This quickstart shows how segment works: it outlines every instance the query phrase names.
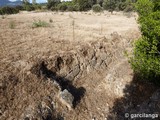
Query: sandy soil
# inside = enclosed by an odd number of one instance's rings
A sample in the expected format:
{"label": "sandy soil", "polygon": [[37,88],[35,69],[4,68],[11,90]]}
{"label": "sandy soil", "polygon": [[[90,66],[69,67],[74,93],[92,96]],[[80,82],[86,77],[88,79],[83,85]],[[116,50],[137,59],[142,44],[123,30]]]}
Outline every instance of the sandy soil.
{"label": "sandy soil", "polygon": [[[64,107],[58,109],[64,116],[65,120],[90,120],[94,118],[98,120],[103,120],[112,114],[112,119],[117,113],[109,113],[114,106],[117,99],[123,98],[126,94],[124,91],[132,82],[134,76],[127,59],[124,55],[125,51],[132,51],[132,44],[134,40],[140,37],[140,34],[137,22],[136,21],[136,14],[132,12],[132,15],[124,15],[120,12],[116,12],[112,15],[108,12],[101,13],[83,12],[42,12],[38,13],[32,12],[23,12],[18,14],[5,16],[5,18],[0,18],[0,65],[1,76],[3,76],[7,71],[14,72],[14,68],[18,68],[20,72],[16,74],[20,76],[22,72],[26,72],[34,63],[40,59],[44,59],[51,58],[56,54],[66,54],[72,52],[76,55],[77,49],[82,48],[88,46],[92,48],[92,44],[97,45],[102,44],[102,45],[106,51],[110,51],[112,55],[110,64],[108,62],[107,68],[101,70],[89,72],[88,74],[84,75],[74,82],[74,86],[79,87],[84,87],[86,91],[85,95],[77,106],[73,111],[69,111]],[[46,90],[45,83],[42,85],[42,82],[37,82],[37,85],[41,87],[36,91],[36,82],[35,78],[32,82],[29,77],[29,84],[34,86],[33,90],[35,93],[35,99],[40,99],[36,92],[43,97],[45,93],[40,93],[40,89],[44,89],[48,96],[52,90],[51,86],[48,86],[49,90]],[[20,114],[24,111],[27,106],[22,104],[26,103],[22,100],[20,108],[13,109],[13,106],[7,109],[13,114],[4,113],[9,116],[8,119],[11,118],[19,119]],[[49,25],[48,27],[44,27],[34,28],[32,26],[34,21],[39,21],[37,20],[46,21]],[[27,82],[23,80],[20,80],[19,88],[15,89],[18,91],[30,89],[29,85],[25,86]],[[11,24],[14,24],[14,29],[11,29]],[[20,112],[13,112],[13,110],[22,111]],[[21,98],[19,94],[13,93]],[[16,103],[15,101],[9,100],[11,102]],[[34,96],[30,96],[28,99]],[[28,101],[27,104],[31,104]],[[138,89],[140,87],[137,85]],[[9,90],[10,92],[13,90]]]}

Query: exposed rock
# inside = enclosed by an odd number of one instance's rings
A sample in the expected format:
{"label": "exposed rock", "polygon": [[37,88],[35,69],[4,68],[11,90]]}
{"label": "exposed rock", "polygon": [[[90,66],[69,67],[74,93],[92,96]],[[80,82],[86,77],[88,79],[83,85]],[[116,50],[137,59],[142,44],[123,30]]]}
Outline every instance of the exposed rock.
{"label": "exposed rock", "polygon": [[73,107],[73,102],[74,98],[72,94],[66,89],[62,91],[59,96],[62,103],[63,104],[67,106],[70,111]]}
{"label": "exposed rock", "polygon": [[97,62],[97,60],[95,56],[90,62],[91,67],[93,67],[94,68]]}
{"label": "exposed rock", "polygon": [[54,112],[55,114],[55,112],[52,100],[50,97],[45,97],[39,105],[37,106],[30,105],[30,106],[26,108],[26,109],[21,116],[21,119],[24,120],[31,120],[35,119],[40,120],[51,120],[56,119]]}
{"label": "exposed rock", "polygon": [[65,78],[69,80],[73,81],[75,77],[79,74],[80,70],[80,69],[79,65],[76,65],[74,69],[73,67],[73,69]]}

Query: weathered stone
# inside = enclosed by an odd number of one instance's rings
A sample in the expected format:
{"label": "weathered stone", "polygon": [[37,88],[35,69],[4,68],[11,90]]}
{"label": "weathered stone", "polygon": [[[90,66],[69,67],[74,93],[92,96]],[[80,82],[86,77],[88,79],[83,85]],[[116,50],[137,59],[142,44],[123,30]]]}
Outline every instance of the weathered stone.
{"label": "weathered stone", "polygon": [[42,101],[38,106],[31,106],[30,104],[29,108],[28,106],[21,116],[21,120],[34,120],[32,119],[41,120],[50,120],[55,119],[54,111],[55,113],[53,103],[51,98],[49,97],[45,97]]}
{"label": "weathered stone", "polygon": [[65,78],[69,80],[73,81],[75,77],[79,74],[80,70],[80,68],[78,64],[77,67],[76,65],[74,69],[73,67],[73,69]]}
{"label": "weathered stone", "polygon": [[67,106],[69,110],[71,110],[73,106],[73,102],[74,98],[72,94],[66,89],[62,91],[59,96],[62,103],[63,104]]}
{"label": "weathered stone", "polygon": [[90,62],[91,67],[95,67],[95,66],[97,62],[96,57],[94,57]]}

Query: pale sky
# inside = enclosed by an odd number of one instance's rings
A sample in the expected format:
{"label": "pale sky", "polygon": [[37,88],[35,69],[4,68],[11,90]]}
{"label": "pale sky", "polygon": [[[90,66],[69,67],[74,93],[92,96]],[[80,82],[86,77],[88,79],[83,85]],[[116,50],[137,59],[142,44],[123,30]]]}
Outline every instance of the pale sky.
{"label": "pale sky", "polygon": [[[36,0],[37,3],[43,3],[47,2],[47,0]],[[18,1],[16,0],[8,0],[12,2]],[[70,0],[62,0],[65,1],[72,1]],[[29,1],[32,2],[32,0]],[[21,0],[21,1],[22,1],[23,0]]]}
{"label": "pale sky", "polygon": [[[37,3],[44,3],[48,0],[36,0]],[[16,0],[8,0],[12,2],[18,1]],[[32,2],[32,0],[29,1]],[[21,0],[21,1],[22,1],[23,0]]]}

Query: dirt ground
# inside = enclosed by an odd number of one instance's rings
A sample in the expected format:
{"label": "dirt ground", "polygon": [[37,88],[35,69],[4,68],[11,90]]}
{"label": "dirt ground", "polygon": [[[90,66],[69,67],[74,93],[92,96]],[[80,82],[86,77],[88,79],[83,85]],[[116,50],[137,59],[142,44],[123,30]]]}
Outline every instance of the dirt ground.
{"label": "dirt ground", "polygon": [[[80,12],[23,12],[13,15],[0,16],[0,64],[1,86],[0,118],[9,120],[14,119],[19,120],[28,106],[33,106],[41,102],[44,97],[49,96],[53,98],[56,103],[57,112],[66,120],[89,120],[93,119],[95,120],[116,119],[118,105],[114,103],[116,102],[124,108],[130,103],[122,100],[132,92],[126,92],[126,89],[131,89],[134,85],[134,92],[136,93],[135,89],[139,89],[138,93],[142,94],[141,90],[153,85],[140,86],[142,85],[133,83],[134,77],[135,77],[133,72],[124,53],[127,51],[132,51],[132,45],[135,40],[140,37],[139,27],[136,21],[137,17],[136,13],[128,14],[130,13],[124,15],[122,12],[116,12],[112,14],[106,11],[104,13]],[[42,60],[48,64],[48,70],[54,64],[49,62],[56,57],[54,56],[66,56],[70,59],[69,55],[75,60],[75,64],[73,61],[72,67],[65,68],[65,64],[58,67],[59,72],[55,73],[62,77],[66,77],[70,72],[70,70],[74,71],[74,66],[78,65],[81,72],[76,76],[72,82],[72,85],[77,88],[83,87],[85,89],[85,93],[73,110],[69,111],[65,106],[60,104],[58,100],[54,97],[55,89],[49,81],[38,78],[30,72],[32,67],[40,61]],[[147,93],[142,98],[137,95],[136,105],[140,104],[140,102],[149,97],[155,89],[151,87],[151,90]],[[34,22],[39,20],[47,22],[50,26],[34,28],[32,27]],[[95,57],[96,61],[95,65],[91,65]],[[81,50],[84,56],[81,58]],[[118,100],[122,101],[119,103],[116,101]],[[64,62],[65,58],[61,57]],[[92,57],[92,50],[94,54]],[[135,102],[134,100],[130,102]],[[99,61],[101,61],[99,65]]]}

